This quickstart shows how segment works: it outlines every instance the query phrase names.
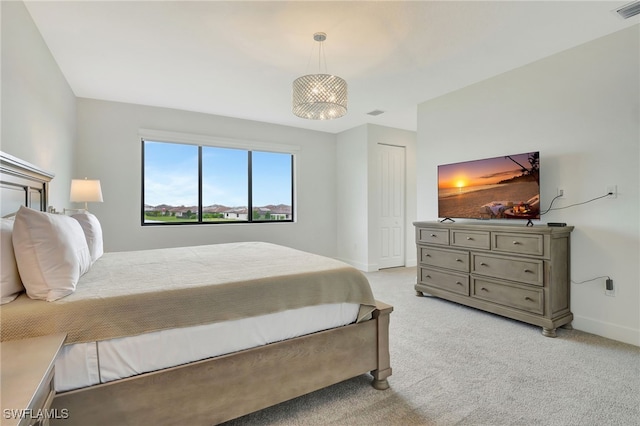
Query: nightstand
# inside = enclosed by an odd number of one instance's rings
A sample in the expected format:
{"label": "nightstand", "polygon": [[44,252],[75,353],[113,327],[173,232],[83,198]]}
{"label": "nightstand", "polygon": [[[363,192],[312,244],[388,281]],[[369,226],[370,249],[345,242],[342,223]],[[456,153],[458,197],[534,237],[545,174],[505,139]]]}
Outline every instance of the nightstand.
{"label": "nightstand", "polygon": [[0,372],[1,394],[0,404],[2,409],[2,426],[17,426],[47,425],[49,418],[54,415],[58,418],[66,413],[52,413],[48,410],[55,395],[53,379],[55,361],[66,338],[66,334],[60,333],[40,337],[1,342],[0,347]]}

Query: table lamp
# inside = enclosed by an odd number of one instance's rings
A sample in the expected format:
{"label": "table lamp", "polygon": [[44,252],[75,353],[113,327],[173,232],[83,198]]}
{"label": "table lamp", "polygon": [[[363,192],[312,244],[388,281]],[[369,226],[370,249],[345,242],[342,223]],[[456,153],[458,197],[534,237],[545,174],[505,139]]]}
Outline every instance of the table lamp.
{"label": "table lamp", "polygon": [[87,202],[103,202],[103,196],[102,196],[100,180],[90,180],[86,178],[84,179],[72,179],[70,191],[70,202],[84,202],[85,206],[84,209],[88,211]]}

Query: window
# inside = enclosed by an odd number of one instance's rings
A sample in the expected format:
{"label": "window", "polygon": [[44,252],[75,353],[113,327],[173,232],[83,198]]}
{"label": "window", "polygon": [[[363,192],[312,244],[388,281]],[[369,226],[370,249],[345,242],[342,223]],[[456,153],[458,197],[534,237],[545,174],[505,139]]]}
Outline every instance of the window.
{"label": "window", "polygon": [[143,192],[142,225],[151,225],[260,222],[293,221],[293,155],[289,153],[258,151],[228,147],[220,147],[142,140],[143,175]]}

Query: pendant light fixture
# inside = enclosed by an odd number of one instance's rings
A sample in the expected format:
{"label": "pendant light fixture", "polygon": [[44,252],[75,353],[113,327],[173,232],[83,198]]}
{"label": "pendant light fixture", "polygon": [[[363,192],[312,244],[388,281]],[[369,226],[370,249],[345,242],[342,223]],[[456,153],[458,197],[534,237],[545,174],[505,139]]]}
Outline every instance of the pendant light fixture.
{"label": "pendant light fixture", "polygon": [[[319,73],[306,75],[297,78],[293,83],[293,112],[296,116],[307,119],[316,120],[328,120],[341,117],[347,113],[347,84],[345,80],[335,75],[328,74],[326,70],[326,59],[324,55],[323,43],[326,39],[326,34],[318,31],[313,37],[315,41],[319,43],[318,54],[318,63]],[[324,63],[325,72],[321,74],[322,68],[322,59]]]}

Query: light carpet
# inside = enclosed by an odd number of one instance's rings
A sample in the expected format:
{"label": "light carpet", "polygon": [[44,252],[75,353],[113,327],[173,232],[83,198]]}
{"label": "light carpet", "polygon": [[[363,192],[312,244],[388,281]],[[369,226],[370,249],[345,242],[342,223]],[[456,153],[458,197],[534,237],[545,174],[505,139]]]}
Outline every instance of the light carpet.
{"label": "light carpet", "polygon": [[432,297],[416,297],[414,289],[416,268],[395,268],[367,274],[376,298],[394,306],[390,329],[390,349],[393,374],[389,379],[390,389],[379,392],[370,386],[371,376],[364,375],[231,421],[225,425],[421,425],[438,426],[461,425],[526,425],[627,426],[640,425],[640,348],[576,330],[558,329],[558,338],[543,337],[540,328]]}

